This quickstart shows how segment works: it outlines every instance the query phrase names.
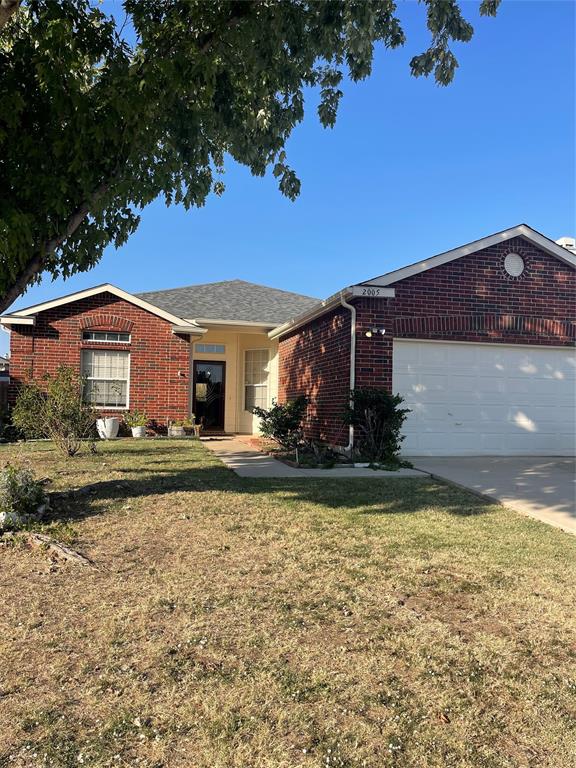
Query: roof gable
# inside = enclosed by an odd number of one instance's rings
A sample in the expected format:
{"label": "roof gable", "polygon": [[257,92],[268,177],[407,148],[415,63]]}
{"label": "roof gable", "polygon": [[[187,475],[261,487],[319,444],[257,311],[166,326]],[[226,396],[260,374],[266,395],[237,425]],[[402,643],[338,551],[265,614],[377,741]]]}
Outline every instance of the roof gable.
{"label": "roof gable", "polygon": [[95,287],[77,292],[29,307],[0,317],[0,323],[4,325],[33,325],[35,316],[42,312],[103,293],[108,293],[137,306],[177,326],[186,325],[182,318],[152,304],[109,283],[105,283]]}
{"label": "roof gable", "polygon": [[520,236],[545,252],[576,269],[576,257],[568,250],[525,224],[521,224],[513,228],[494,234],[413,264],[363,282],[362,285],[387,286],[455,260]]}

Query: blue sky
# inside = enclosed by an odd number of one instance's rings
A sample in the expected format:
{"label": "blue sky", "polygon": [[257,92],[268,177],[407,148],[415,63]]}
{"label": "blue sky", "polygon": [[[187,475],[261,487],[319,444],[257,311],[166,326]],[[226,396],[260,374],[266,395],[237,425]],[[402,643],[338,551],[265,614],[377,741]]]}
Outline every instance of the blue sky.
{"label": "blue sky", "polygon": [[[576,234],[575,165],[575,63],[574,58],[575,2],[527,2],[504,0],[496,20],[478,17],[478,2],[463,2],[464,12],[477,29],[471,44],[456,46],[460,65],[453,85],[440,89],[432,80],[414,79],[409,74],[408,60],[428,44],[423,8],[414,2],[398,3],[409,41],[400,51],[378,50],[371,79],[347,87],[335,129],[323,130],[316,119],[314,94],[309,94],[307,118],[295,131],[287,147],[289,160],[302,180],[302,192],[295,204],[280,196],[273,178],[252,178],[247,170],[229,163],[226,175],[227,190],[223,198],[211,198],[204,208],[187,212],[158,201],[144,210],[139,230],[121,250],[108,249],[98,268],[63,282],[46,279],[16,302],[15,309],[107,281],[133,292],[238,278],[324,298],[343,287],[524,221],[552,238]],[[0,350],[6,350],[8,336],[0,333]]]}

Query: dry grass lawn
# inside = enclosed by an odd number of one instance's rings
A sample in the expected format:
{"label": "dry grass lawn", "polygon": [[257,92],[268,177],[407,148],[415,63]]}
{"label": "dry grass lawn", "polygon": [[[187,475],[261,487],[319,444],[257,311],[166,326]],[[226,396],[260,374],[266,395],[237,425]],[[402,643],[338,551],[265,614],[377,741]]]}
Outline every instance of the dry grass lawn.
{"label": "dry grass lawn", "polygon": [[99,453],[63,461],[47,443],[1,447],[0,460],[29,460],[60,494],[50,531],[96,561],[97,571],[74,564],[53,565],[46,552],[15,546],[0,546],[0,767],[143,766],[150,768],[478,768],[573,768],[576,764],[576,538],[441,484],[425,480],[240,480],[197,444],[187,441],[125,441],[99,446]]}

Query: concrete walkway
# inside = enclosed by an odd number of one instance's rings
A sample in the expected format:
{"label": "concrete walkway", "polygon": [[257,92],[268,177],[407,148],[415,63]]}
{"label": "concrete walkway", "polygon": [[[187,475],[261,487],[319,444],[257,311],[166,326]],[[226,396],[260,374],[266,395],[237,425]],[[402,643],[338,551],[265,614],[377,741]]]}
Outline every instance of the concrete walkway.
{"label": "concrete walkway", "polygon": [[574,459],[557,457],[412,457],[411,462],[418,468],[435,476],[498,501],[507,507],[569,532],[576,533],[576,468]]}
{"label": "concrete walkway", "polygon": [[285,464],[268,455],[252,449],[240,439],[232,437],[223,437],[219,438],[202,438],[202,444],[211,451],[228,467],[233,470],[241,477],[252,478],[321,478],[329,479],[346,478],[384,478],[417,477],[422,478],[426,476],[424,472],[412,469],[402,469],[395,471],[372,470],[367,468],[341,467],[329,469],[305,469],[293,467]]}

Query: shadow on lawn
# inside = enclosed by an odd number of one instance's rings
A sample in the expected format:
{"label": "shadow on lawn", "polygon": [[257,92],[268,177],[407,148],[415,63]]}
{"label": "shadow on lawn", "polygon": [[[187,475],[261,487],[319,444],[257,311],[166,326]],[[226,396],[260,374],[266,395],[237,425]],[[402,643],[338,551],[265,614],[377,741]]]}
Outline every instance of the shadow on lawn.
{"label": "shadow on lawn", "polygon": [[239,478],[230,470],[218,465],[186,468],[176,471],[163,471],[159,469],[149,469],[148,465],[162,462],[147,462],[147,466],[139,469],[127,467],[119,470],[126,474],[139,476],[116,480],[103,480],[81,487],[74,492],[54,494],[54,517],[59,518],[63,512],[68,519],[101,514],[103,509],[94,502],[109,501],[128,502],[132,499],[179,493],[204,493],[209,492],[241,494],[249,497],[274,494],[282,502],[319,504],[329,508],[364,514],[401,514],[416,513],[434,506],[452,515],[473,516],[487,511],[491,504],[474,495],[430,479],[393,478],[381,479],[352,478],[258,479]]}

